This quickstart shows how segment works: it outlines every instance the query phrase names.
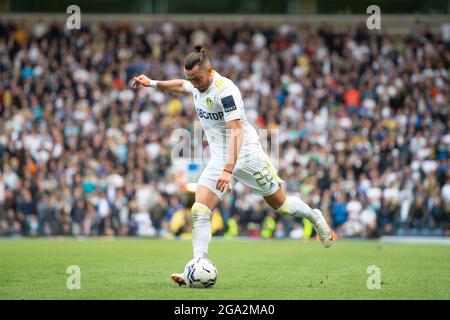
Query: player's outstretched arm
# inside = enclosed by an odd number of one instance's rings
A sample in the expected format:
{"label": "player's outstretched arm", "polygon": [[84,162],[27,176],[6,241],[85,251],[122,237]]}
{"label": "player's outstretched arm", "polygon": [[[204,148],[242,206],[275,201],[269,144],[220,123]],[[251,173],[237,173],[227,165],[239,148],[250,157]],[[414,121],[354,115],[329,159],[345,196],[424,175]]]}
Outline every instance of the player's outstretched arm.
{"label": "player's outstretched arm", "polygon": [[184,89],[185,84],[189,81],[182,79],[175,79],[171,80],[159,81],[153,80],[144,75],[140,75],[134,78],[133,87],[137,88],[141,86],[148,87],[153,87],[159,90],[177,94],[185,94],[189,93]]}

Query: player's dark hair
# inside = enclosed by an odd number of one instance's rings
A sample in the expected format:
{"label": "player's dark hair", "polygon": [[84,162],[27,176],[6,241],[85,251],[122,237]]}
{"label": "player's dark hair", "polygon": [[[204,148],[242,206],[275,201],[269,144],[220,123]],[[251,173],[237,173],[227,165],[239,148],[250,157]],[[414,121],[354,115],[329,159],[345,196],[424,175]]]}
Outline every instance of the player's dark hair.
{"label": "player's dark hair", "polygon": [[200,45],[196,45],[194,48],[194,52],[189,53],[186,58],[185,61],[185,69],[187,70],[191,70],[197,65],[201,66],[199,67],[204,67],[209,65],[209,59],[207,55],[207,50]]}

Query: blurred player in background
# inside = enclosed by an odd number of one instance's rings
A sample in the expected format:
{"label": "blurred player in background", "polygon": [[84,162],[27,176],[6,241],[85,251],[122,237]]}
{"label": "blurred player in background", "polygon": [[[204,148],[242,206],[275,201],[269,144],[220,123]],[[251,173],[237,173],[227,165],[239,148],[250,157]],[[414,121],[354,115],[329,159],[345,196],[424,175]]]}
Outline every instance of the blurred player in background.
{"label": "blurred player in background", "polygon": [[[187,80],[181,79],[162,81],[153,80],[144,75],[140,75],[134,78],[134,87],[146,86],[177,94],[192,94],[194,98],[194,104],[203,129],[210,147],[211,158],[199,179],[195,195],[195,202],[192,207],[193,235],[193,250],[194,258],[207,258],[209,243],[211,239],[211,230],[210,219],[212,210],[219,204],[225,193],[231,190],[233,177],[251,188],[254,193],[262,196],[269,206],[273,208],[275,212],[308,219],[313,225],[323,245],[327,248],[331,246],[333,241],[331,231],[320,209],[313,209],[298,197],[287,196],[280,185],[282,181],[279,177],[270,160],[263,150],[256,131],[247,121],[240,91],[230,79],[222,76],[212,68],[205,49],[200,46],[196,46],[194,51],[186,57],[184,66]],[[171,275],[171,279],[181,285],[185,284],[184,275],[175,273]]]}

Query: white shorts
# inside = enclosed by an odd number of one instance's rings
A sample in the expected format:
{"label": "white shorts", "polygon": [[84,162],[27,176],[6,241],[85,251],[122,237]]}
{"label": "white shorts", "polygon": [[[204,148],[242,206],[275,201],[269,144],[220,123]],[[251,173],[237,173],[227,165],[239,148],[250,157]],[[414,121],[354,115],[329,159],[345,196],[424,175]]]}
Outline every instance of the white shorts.
{"label": "white shorts", "polygon": [[[279,177],[269,158],[265,153],[261,151],[251,156],[240,156],[233,171],[233,178],[241,182],[252,189],[255,194],[263,196],[268,196],[274,194],[279,188],[279,184],[283,182]],[[211,158],[201,175],[198,181],[198,184],[206,186],[216,194],[221,201],[226,192],[227,191],[222,192],[216,189],[216,183],[224,168],[224,163]]]}

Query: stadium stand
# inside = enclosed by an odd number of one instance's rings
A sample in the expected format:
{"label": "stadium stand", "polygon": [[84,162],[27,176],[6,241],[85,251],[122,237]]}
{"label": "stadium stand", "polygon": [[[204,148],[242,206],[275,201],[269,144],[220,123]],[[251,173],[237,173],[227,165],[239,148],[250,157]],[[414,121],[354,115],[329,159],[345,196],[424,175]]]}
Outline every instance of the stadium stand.
{"label": "stadium stand", "polygon": [[[382,235],[409,235],[450,236],[450,131],[449,103],[450,23],[444,23],[438,33],[418,23],[405,35],[372,34],[363,26],[339,32],[326,25],[316,29],[285,24],[270,26],[255,24],[210,26],[205,24],[161,23],[84,25],[81,30],[74,32],[41,21],[29,26],[19,22],[3,21],[0,25],[0,236],[118,235],[166,236],[172,234],[170,225],[188,229],[189,197],[178,176],[172,174],[171,135],[177,127],[192,128],[196,117],[190,98],[173,96],[147,89],[134,90],[130,86],[131,77],[144,73],[155,79],[183,77],[184,57],[196,42],[208,47],[214,68],[234,81],[242,91],[249,120],[259,129],[279,129],[279,173],[289,193],[296,193],[313,206],[321,208],[340,237],[378,237]],[[223,219],[222,226],[233,225],[232,233],[225,226],[218,234],[259,235],[264,219],[272,214],[267,206],[242,185],[238,184],[217,210]],[[276,216],[275,238],[298,237],[303,222]]]}

